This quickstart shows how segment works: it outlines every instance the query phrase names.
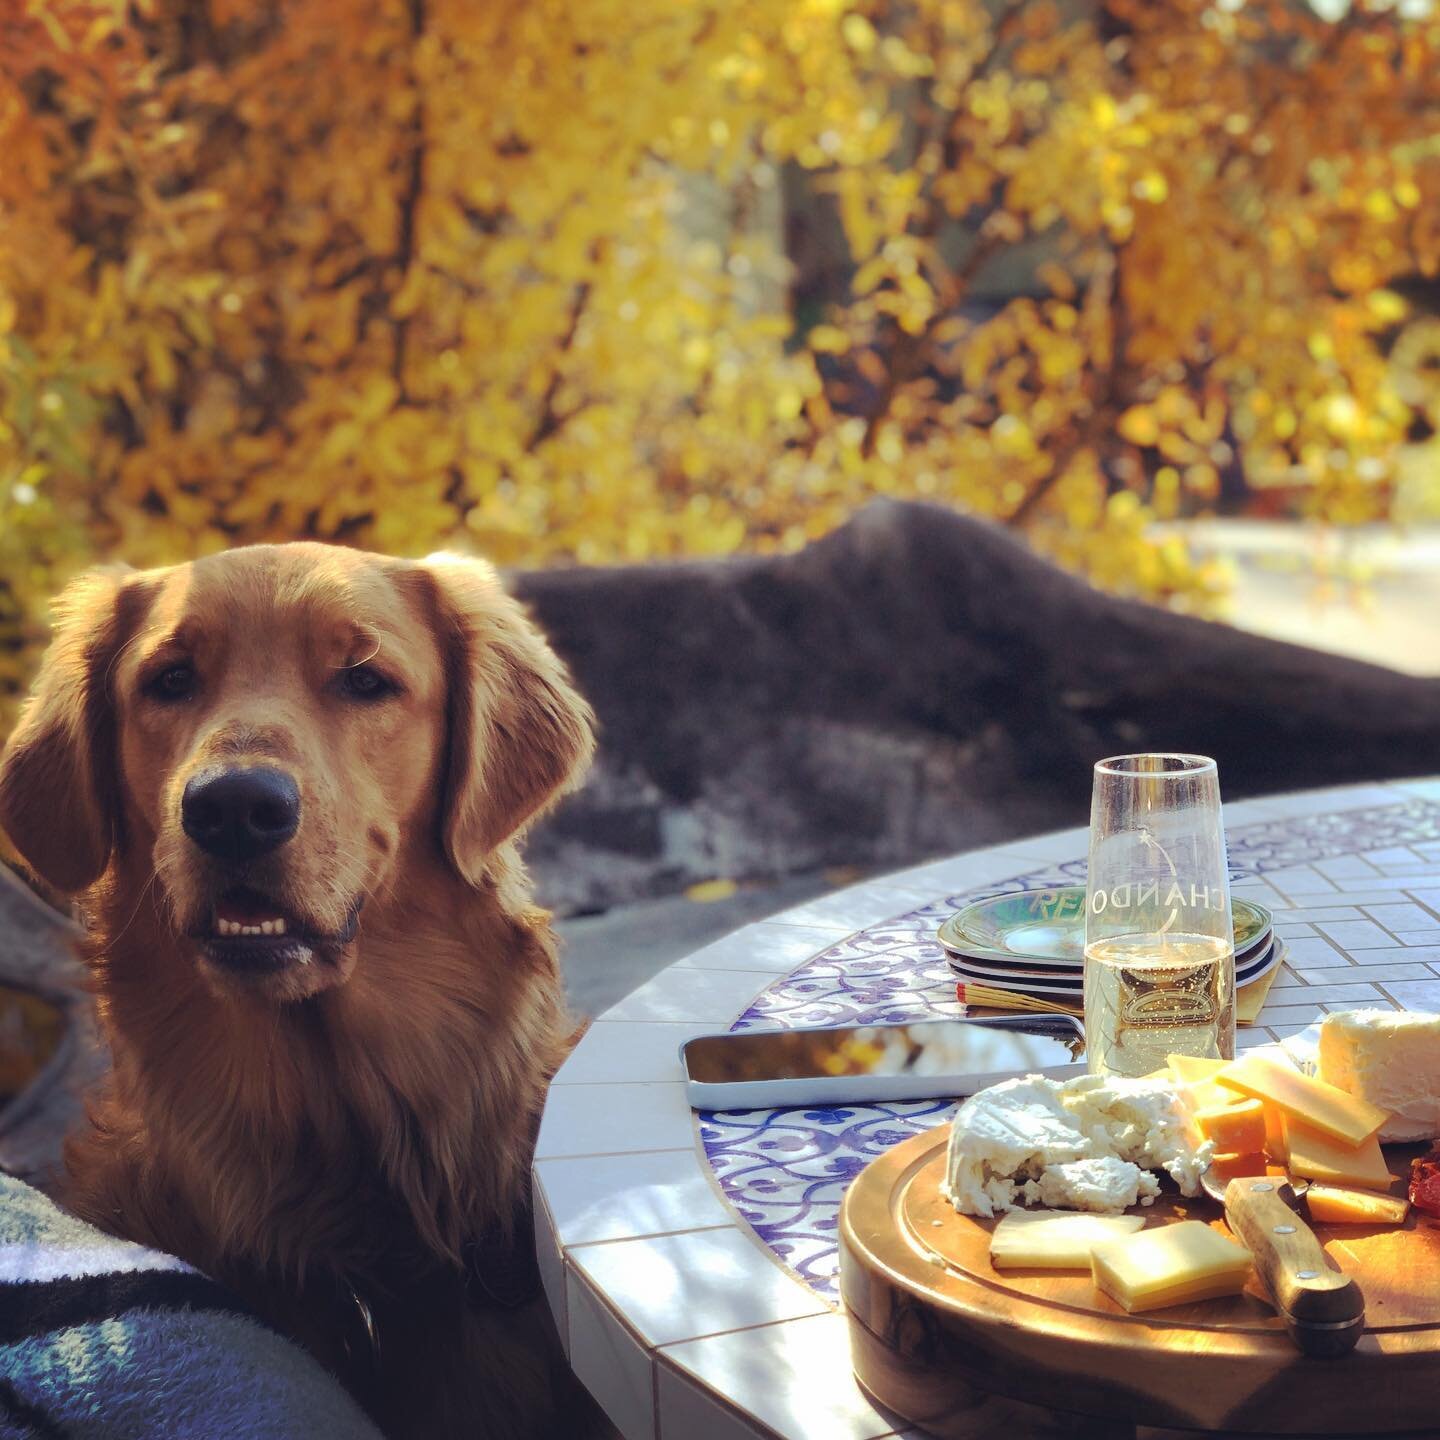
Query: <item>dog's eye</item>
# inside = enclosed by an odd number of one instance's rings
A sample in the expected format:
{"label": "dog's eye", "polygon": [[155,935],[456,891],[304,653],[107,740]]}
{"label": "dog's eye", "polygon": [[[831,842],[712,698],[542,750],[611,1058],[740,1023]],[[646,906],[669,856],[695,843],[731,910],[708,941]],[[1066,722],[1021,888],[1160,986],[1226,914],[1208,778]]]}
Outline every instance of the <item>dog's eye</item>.
{"label": "dog's eye", "polygon": [[343,691],[352,698],[363,700],[376,700],[394,692],[396,688],[386,677],[369,665],[363,664],[345,668],[340,675]]}
{"label": "dog's eye", "polygon": [[152,677],[143,685],[144,693],[151,698],[164,702],[184,700],[193,694],[196,682],[194,667],[188,661],[169,666]]}

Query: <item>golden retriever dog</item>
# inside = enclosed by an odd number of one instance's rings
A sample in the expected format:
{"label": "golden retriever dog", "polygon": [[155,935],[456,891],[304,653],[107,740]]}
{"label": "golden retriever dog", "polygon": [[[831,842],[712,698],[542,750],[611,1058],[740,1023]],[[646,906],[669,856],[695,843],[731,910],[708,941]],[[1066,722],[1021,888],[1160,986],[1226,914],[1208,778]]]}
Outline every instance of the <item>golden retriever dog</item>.
{"label": "golden retriever dog", "polygon": [[514,842],[532,820],[579,779],[592,753],[591,714],[544,640],[485,563],[451,556],[407,562],[314,543],[251,547],[158,571],[93,570],[67,587],[34,691],[0,760],[0,825],[39,878],[81,899],[99,1011],[114,1068],[66,1152],[69,1206],[103,1229],[177,1254],[230,1286],[333,1370],[394,1438],[570,1436],[601,1424],[556,1343],[535,1271],[527,1175],[546,1086],[570,1038],[548,916],[534,906]]}

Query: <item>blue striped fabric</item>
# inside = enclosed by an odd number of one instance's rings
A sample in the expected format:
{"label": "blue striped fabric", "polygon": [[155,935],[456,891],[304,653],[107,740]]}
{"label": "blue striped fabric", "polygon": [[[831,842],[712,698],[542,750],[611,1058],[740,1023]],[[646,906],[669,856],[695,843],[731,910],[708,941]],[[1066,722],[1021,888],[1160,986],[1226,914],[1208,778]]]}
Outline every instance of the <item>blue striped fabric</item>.
{"label": "blue striped fabric", "polygon": [[106,1236],[62,1211],[38,1191],[11,1177],[0,1175],[0,1440],[220,1440],[379,1440],[379,1433],[334,1379],[304,1352],[260,1323],[224,1289],[173,1257]]}

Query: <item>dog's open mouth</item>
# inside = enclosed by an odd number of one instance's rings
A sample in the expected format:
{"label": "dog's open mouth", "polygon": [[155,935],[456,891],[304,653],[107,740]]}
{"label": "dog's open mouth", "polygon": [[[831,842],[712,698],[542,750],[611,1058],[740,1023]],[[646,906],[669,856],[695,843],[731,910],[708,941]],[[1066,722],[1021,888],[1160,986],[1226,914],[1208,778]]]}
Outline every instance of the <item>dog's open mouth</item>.
{"label": "dog's open mouth", "polygon": [[330,933],[321,932],[281,906],[274,898],[242,885],[225,891],[216,902],[210,925],[197,936],[210,960],[230,971],[269,974],[297,965],[307,965],[328,953],[332,955],[350,942],[356,933],[361,902],[357,901],[351,908],[341,929]]}

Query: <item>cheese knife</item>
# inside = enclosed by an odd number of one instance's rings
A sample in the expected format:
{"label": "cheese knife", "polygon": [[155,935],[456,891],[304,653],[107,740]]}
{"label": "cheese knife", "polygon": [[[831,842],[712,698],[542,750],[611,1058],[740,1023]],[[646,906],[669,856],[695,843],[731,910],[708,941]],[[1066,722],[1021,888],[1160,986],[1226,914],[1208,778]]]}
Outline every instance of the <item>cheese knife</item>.
{"label": "cheese knife", "polygon": [[1364,1330],[1364,1297],[1356,1281],[1334,1269],[1313,1231],[1295,1208],[1299,1201],[1294,1187],[1283,1176],[1271,1175],[1232,1178],[1227,1184],[1207,1171],[1201,1178],[1206,1193],[1224,1206],[1227,1225],[1250,1251],[1290,1336],[1305,1355],[1332,1358],[1346,1354],[1355,1346]]}

